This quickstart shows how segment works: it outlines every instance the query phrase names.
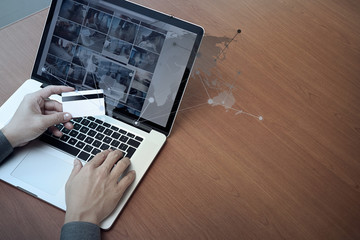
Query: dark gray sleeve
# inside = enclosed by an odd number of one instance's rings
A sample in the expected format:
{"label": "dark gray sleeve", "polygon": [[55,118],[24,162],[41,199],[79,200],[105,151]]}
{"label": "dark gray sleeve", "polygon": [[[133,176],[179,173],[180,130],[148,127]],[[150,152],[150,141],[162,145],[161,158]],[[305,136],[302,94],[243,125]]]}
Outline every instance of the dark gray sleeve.
{"label": "dark gray sleeve", "polygon": [[13,148],[9,141],[8,140],[2,132],[0,129],[0,165],[3,161],[3,160],[13,152]]}
{"label": "dark gray sleeve", "polygon": [[96,225],[92,223],[84,222],[69,222],[71,223],[67,223],[62,227],[61,232],[60,240],[100,240],[101,238],[101,233],[100,228]]}

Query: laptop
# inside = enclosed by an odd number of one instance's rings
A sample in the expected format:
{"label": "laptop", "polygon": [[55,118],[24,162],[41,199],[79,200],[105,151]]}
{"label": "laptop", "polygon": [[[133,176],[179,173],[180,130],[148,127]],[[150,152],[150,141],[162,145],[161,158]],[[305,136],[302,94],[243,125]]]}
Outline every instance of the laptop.
{"label": "laptop", "polygon": [[[0,167],[0,179],[20,189],[61,209],[66,210],[64,188],[73,166],[73,158],[80,158],[85,165],[97,153],[106,149],[119,149],[132,159],[130,168],[136,171],[136,179],[123,196],[113,213],[101,223],[101,228],[109,229],[127,202],[169,136],[195,60],[204,32],[201,27],[177,18],[128,1],[112,0],[58,0],[51,3],[48,16],[31,77],[0,107],[0,128],[4,127],[10,120],[25,95],[36,91],[48,85],[62,85],[71,86],[80,91],[102,89],[105,102],[106,114],[72,119],[74,129],[69,131],[61,124],[55,126],[63,132],[63,137],[57,138],[47,131],[38,139],[21,148],[16,149]],[[61,96],[56,95],[51,97],[61,102]]]}

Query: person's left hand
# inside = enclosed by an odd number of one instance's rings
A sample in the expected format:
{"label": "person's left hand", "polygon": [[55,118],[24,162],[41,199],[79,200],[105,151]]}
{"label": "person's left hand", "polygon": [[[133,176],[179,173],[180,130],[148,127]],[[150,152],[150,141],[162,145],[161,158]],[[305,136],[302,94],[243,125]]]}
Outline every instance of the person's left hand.
{"label": "person's left hand", "polygon": [[25,145],[30,141],[38,137],[48,129],[49,127],[53,134],[60,137],[62,133],[54,127],[55,124],[64,123],[66,128],[70,129],[74,126],[69,122],[72,118],[70,114],[62,112],[62,104],[56,101],[48,99],[52,94],[60,94],[63,92],[73,91],[73,88],[64,86],[49,86],[33,93],[26,95],[11,120],[2,130],[3,133],[14,148]]}

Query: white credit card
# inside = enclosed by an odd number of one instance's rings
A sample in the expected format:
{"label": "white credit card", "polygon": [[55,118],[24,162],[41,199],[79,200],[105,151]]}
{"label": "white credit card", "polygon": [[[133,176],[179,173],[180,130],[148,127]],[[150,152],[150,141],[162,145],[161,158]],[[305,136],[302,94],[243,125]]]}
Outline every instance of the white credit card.
{"label": "white credit card", "polygon": [[105,107],[103,89],[97,90],[90,90],[70,92],[62,93],[62,98],[63,112],[67,112],[71,114],[73,118],[89,116],[96,116],[105,115]]}

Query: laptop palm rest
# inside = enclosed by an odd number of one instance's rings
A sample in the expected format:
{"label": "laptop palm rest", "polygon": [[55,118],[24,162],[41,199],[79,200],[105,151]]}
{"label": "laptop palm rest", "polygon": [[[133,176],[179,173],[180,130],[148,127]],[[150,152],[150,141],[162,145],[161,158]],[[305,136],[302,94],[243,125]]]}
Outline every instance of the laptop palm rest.
{"label": "laptop palm rest", "polygon": [[64,186],[73,167],[72,165],[66,162],[50,153],[46,151],[39,150],[37,151],[30,151],[11,174],[14,177],[22,181],[23,182],[32,186],[51,195],[56,195]]}

